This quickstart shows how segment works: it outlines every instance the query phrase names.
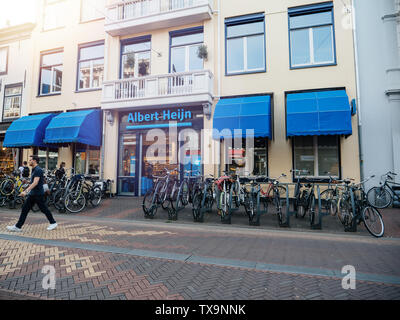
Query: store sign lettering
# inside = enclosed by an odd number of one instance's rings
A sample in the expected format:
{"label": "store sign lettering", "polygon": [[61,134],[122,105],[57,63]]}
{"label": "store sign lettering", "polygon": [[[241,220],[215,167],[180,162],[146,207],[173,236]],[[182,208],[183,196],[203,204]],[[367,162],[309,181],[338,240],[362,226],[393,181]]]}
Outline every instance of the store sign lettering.
{"label": "store sign lettering", "polygon": [[128,118],[128,123],[138,123],[154,121],[181,121],[192,118],[192,114],[191,111],[186,111],[183,109],[178,109],[177,111],[163,110],[162,112],[144,113],[139,112],[129,113]]}

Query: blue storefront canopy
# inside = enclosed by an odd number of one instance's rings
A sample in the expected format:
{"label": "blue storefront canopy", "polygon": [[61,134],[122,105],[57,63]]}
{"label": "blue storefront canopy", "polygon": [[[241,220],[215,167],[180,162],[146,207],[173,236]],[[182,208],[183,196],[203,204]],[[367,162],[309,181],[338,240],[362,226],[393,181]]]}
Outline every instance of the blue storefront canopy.
{"label": "blue storefront canopy", "polygon": [[80,143],[92,146],[101,146],[101,132],[102,128],[101,119],[101,110],[81,110],[83,111],[66,112],[60,114],[52,119],[46,129],[44,142],[48,144]]}
{"label": "blue storefront canopy", "polygon": [[14,147],[20,148],[29,147],[47,147],[43,141],[45,134],[45,130],[52,118],[56,116],[56,114],[46,113],[48,114],[41,114],[21,117],[21,118],[14,121],[7,130],[5,136],[3,146],[11,148]]}
{"label": "blue storefront canopy", "polygon": [[287,136],[304,136],[327,135],[352,135],[351,112],[351,108],[348,97],[345,90],[332,90],[330,91],[321,91],[287,94],[287,111],[286,116]]}
{"label": "blue storefront canopy", "polygon": [[[221,136],[219,134],[226,136],[241,137],[251,136],[272,138],[271,117],[271,99],[269,95],[264,96],[258,96],[222,99],[216,104],[213,120],[213,127],[214,129],[213,138],[218,140]],[[247,129],[254,130],[254,136],[248,131],[246,132]],[[241,129],[242,133],[233,131],[236,129]]]}

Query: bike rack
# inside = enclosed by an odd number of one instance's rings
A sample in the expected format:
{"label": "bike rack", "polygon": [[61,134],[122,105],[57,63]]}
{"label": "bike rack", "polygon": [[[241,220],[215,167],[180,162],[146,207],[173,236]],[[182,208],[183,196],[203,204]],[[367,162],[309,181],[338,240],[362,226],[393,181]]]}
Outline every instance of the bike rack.
{"label": "bike rack", "polygon": [[[314,213],[315,217],[318,217],[318,224],[317,222],[316,224],[314,219],[314,224],[310,224],[310,228],[314,230],[321,230],[322,228],[322,217],[325,216],[329,215],[329,212],[327,211],[322,210],[321,199],[320,185],[319,184],[315,184],[317,191],[317,197],[314,197],[312,205],[313,210],[317,211],[315,212]],[[281,228],[282,227],[286,228],[290,227],[290,216],[295,215],[297,211],[291,210],[290,209],[290,205],[289,190],[289,186],[296,186],[296,184],[294,183],[282,183],[279,185],[284,185],[286,188],[286,211],[285,220],[284,222],[279,224]],[[317,200],[317,206],[315,206],[315,200]],[[318,215],[315,213],[318,212]],[[294,200],[294,196],[292,199]]]}

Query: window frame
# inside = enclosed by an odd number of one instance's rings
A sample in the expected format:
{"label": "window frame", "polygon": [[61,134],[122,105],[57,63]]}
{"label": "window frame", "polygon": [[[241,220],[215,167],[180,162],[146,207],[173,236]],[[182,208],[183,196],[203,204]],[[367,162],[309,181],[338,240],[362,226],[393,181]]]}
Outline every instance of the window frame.
{"label": "window frame", "polygon": [[[83,7],[83,3],[88,0],[81,0],[80,3],[80,18],[79,22],[82,23],[92,22],[94,21],[103,20],[105,19],[105,15],[104,14],[100,17],[92,18],[93,19],[84,20],[82,19]],[[107,5],[107,1],[105,0],[104,3],[106,5]],[[102,9],[105,10],[105,8]]]}
{"label": "window frame", "polygon": [[44,32],[65,28],[66,24],[65,19],[63,25],[60,25],[55,27],[47,28],[46,30],[45,25],[46,9],[50,6],[55,6],[61,3],[67,4],[67,1],[65,0],[52,0],[50,3],[49,0],[44,0],[43,8],[42,21],[42,32]]}
{"label": "window frame", "polygon": [[[336,42],[334,8],[333,2],[326,2],[326,3],[290,8],[288,10],[288,29],[289,51],[289,64],[290,70],[309,68],[331,66],[336,66],[337,64]],[[316,28],[326,27],[331,25],[332,49],[333,61],[325,62],[315,62],[314,57],[314,39],[313,35]],[[292,41],[291,32],[296,30],[308,30],[309,41],[310,59],[310,63],[298,65],[292,65]],[[324,12],[330,12],[331,16],[331,23],[320,24],[307,27],[291,28],[290,24],[290,20],[292,17],[303,16]]]}
{"label": "window frame", "polygon": [[[103,60],[103,78],[102,83],[104,80],[104,76],[105,60],[104,62],[105,56],[105,42],[104,40],[100,40],[98,41],[80,44],[78,46],[77,67],[76,87],[76,91],[74,91],[78,93],[80,92],[95,91],[102,90],[102,85],[98,87],[93,87],[80,89],[79,87],[80,75],[80,64],[83,62],[94,62],[92,61],[99,60]],[[103,56],[102,58],[98,58],[81,60],[81,49],[98,46],[100,46],[103,45],[104,47]],[[91,83],[92,85],[93,77],[93,64],[91,63],[90,67],[91,77]]]}
{"label": "window frame", "polygon": [[[45,94],[41,93],[42,89],[41,90],[42,84],[42,73],[43,65],[42,67],[43,60],[43,56],[53,54],[60,53],[64,53],[64,48],[58,48],[60,49],[56,49],[49,51],[44,51],[40,53],[40,57],[39,76],[39,80],[38,97],[42,97],[56,95],[61,95],[62,93],[62,84],[59,92],[55,92],[53,91],[49,93]],[[51,65],[52,77],[53,80],[53,73],[54,69],[53,68],[58,66],[62,66],[65,64],[63,63],[61,64]]]}
{"label": "window frame", "polygon": [[[143,36],[132,38],[124,39],[120,41],[120,55],[119,74],[119,78],[120,80],[127,79],[132,79],[136,77],[130,78],[123,78],[123,57],[124,55],[123,50],[124,46],[134,44],[149,42],[150,43],[150,47],[148,50],[134,51],[135,57],[138,53],[142,53],[149,52],[150,54],[149,75],[151,75],[152,57],[152,48],[151,35],[145,35],[147,36]],[[137,78],[141,78],[143,77],[139,77]]]}
{"label": "window frame", "polygon": [[[168,73],[175,73],[172,70],[172,48],[185,48],[185,69],[186,70],[182,72],[192,72],[188,68],[190,65],[189,59],[186,59],[190,55],[189,48],[196,45],[204,45],[204,26],[196,27],[178,30],[173,31],[169,32],[169,60]],[[176,45],[172,45],[172,40],[177,37],[190,35],[199,34],[199,33],[203,34],[203,42],[188,42],[184,44]],[[203,61],[203,65],[202,69],[192,71],[200,71],[204,70],[204,58]]]}
{"label": "window frame", "polygon": [[9,74],[8,73],[8,64],[9,60],[8,62],[9,54],[9,46],[3,46],[5,47],[0,47],[0,50],[5,50],[6,54],[5,65],[5,71],[1,71],[0,69],[0,76],[5,75]]}
{"label": "window frame", "polygon": [[[225,24],[224,22],[225,32],[225,76],[230,76],[247,74],[260,73],[265,73],[267,70],[267,63],[266,59],[267,55],[266,42],[266,32],[265,13],[259,13],[241,16],[230,18],[225,18]],[[263,59],[264,67],[256,69],[246,69],[245,67],[247,64],[247,54],[248,50],[247,45],[247,38],[253,36],[257,36],[261,35],[262,34],[264,39],[263,44]],[[228,72],[228,39],[238,39],[242,38],[245,39],[243,47],[244,51],[243,54],[244,70],[240,71]],[[254,34],[242,36],[236,36],[228,38],[228,27],[238,25],[244,25],[248,23],[253,23],[256,22],[263,22],[263,34],[261,33]]]}
{"label": "window frame", "polygon": [[[300,177],[300,182],[306,182],[310,181],[315,182],[329,183],[329,176],[319,175],[309,175]],[[338,180],[342,180],[342,172],[341,149],[341,145],[340,136],[336,135],[337,146],[338,166],[339,176],[331,176]],[[291,137],[292,145],[292,181],[297,183],[297,177],[294,170],[299,168],[296,168],[296,164],[295,143],[297,137]],[[316,168],[319,172],[318,153],[318,135],[314,136],[310,136],[313,138],[313,155],[316,160],[314,162],[314,172]]]}
{"label": "window frame", "polygon": [[[21,117],[22,104],[23,90],[23,84],[21,81],[20,83],[16,83],[7,85],[4,86],[3,103],[2,114],[2,121],[12,121]],[[20,97],[19,116],[15,117],[4,117],[5,113],[5,104],[6,98],[10,98],[11,97]],[[17,95],[14,95],[6,96],[6,90],[10,88],[14,88],[17,87],[21,87],[21,93]]]}

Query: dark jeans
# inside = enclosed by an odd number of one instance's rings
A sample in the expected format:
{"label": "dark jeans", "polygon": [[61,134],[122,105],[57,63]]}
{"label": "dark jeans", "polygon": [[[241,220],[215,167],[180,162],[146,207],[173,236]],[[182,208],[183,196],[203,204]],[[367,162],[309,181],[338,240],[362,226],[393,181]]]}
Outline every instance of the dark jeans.
{"label": "dark jeans", "polygon": [[52,224],[56,223],[50,211],[45,203],[44,195],[29,195],[26,199],[23,205],[21,213],[19,220],[16,225],[16,227],[21,228],[25,222],[27,216],[30,210],[31,210],[35,203],[37,204],[41,211],[41,212],[45,214],[50,224]]}

